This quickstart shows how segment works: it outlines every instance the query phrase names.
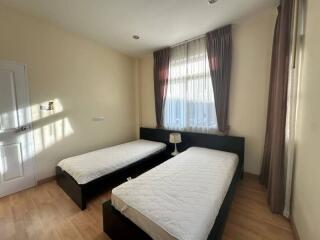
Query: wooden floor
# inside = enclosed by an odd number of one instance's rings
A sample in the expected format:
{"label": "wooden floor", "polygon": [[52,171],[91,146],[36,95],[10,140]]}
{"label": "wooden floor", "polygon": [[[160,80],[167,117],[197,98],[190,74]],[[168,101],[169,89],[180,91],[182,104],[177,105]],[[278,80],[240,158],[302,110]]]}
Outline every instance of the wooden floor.
{"label": "wooden floor", "polygon": [[[57,239],[66,239],[79,240],[83,239],[106,240],[110,239],[102,232],[102,211],[101,204],[110,198],[110,190],[106,192],[89,203],[87,210],[81,212],[78,208],[56,184],[54,180],[50,182],[28,190],[0,199],[0,239],[48,239],[52,240]],[[245,179],[239,184],[235,198],[227,222],[223,240],[281,240],[294,239],[289,222],[281,216],[271,214],[267,207],[266,198],[266,193],[263,188],[258,184],[258,180],[254,177],[245,175]]]}

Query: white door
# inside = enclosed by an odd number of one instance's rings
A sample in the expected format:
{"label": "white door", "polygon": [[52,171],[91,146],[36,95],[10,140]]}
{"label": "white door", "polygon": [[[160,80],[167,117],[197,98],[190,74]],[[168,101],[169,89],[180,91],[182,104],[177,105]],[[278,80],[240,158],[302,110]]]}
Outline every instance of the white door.
{"label": "white door", "polygon": [[25,65],[8,62],[0,62],[0,197],[31,187],[35,185],[34,154],[34,147],[33,134],[31,124],[31,111],[29,102],[27,81]]}

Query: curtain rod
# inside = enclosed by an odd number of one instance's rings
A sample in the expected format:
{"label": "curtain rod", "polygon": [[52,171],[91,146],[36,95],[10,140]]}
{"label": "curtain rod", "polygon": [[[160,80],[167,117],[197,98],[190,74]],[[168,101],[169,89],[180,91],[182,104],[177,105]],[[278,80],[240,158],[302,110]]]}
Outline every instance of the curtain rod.
{"label": "curtain rod", "polygon": [[202,38],[206,36],[206,34],[201,34],[203,35],[199,35],[190,39],[186,40],[183,41],[178,43],[171,46],[169,47],[171,48],[178,47],[176,46],[182,45],[195,40]]}
{"label": "curtain rod", "polygon": [[192,41],[202,38],[206,36],[206,34],[202,34],[200,35],[199,35],[190,39],[186,40],[183,41],[173,45],[168,48],[173,48],[183,44],[185,44]]}

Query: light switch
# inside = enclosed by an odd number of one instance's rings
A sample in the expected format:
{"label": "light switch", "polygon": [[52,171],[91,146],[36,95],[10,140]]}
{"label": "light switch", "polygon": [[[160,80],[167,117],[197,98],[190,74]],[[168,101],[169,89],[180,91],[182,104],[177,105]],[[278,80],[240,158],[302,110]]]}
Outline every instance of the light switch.
{"label": "light switch", "polygon": [[93,117],[92,120],[95,121],[104,121],[105,119],[105,117],[103,116],[96,116],[98,117]]}

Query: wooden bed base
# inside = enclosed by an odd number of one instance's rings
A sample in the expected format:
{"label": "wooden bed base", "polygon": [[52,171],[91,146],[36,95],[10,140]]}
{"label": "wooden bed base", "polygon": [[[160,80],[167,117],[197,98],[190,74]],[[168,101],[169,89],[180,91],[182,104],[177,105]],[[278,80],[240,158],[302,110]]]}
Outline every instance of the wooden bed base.
{"label": "wooden bed base", "polygon": [[[220,240],[223,233],[225,224],[232,201],[236,188],[237,183],[243,175],[245,139],[240,137],[219,136],[206,134],[190,133],[181,132],[183,144],[179,145],[181,151],[189,147],[194,146],[205,147],[235,153],[239,156],[239,162],[231,183],[222,205],[216,218],[214,225],[209,234],[208,240]],[[152,239],[147,234],[119,212],[111,205],[111,201],[108,201],[103,204],[103,224],[104,232],[113,240],[133,239],[146,240]],[[166,142],[170,131],[157,129],[141,129],[145,138],[149,140]]]}
{"label": "wooden bed base", "polygon": [[[129,177],[135,177],[160,164],[166,160],[170,157],[170,155],[167,150],[165,150],[158,153],[145,158],[138,161],[114,172],[101,177],[90,182],[86,184],[78,184],[73,177],[66,172],[62,170],[58,165],[56,168],[56,179],[57,183],[68,195],[79,207],[82,210],[86,209],[87,200],[93,196],[98,194],[104,191],[108,188],[116,186],[124,182]],[[143,132],[141,133],[141,138],[145,140]]]}

